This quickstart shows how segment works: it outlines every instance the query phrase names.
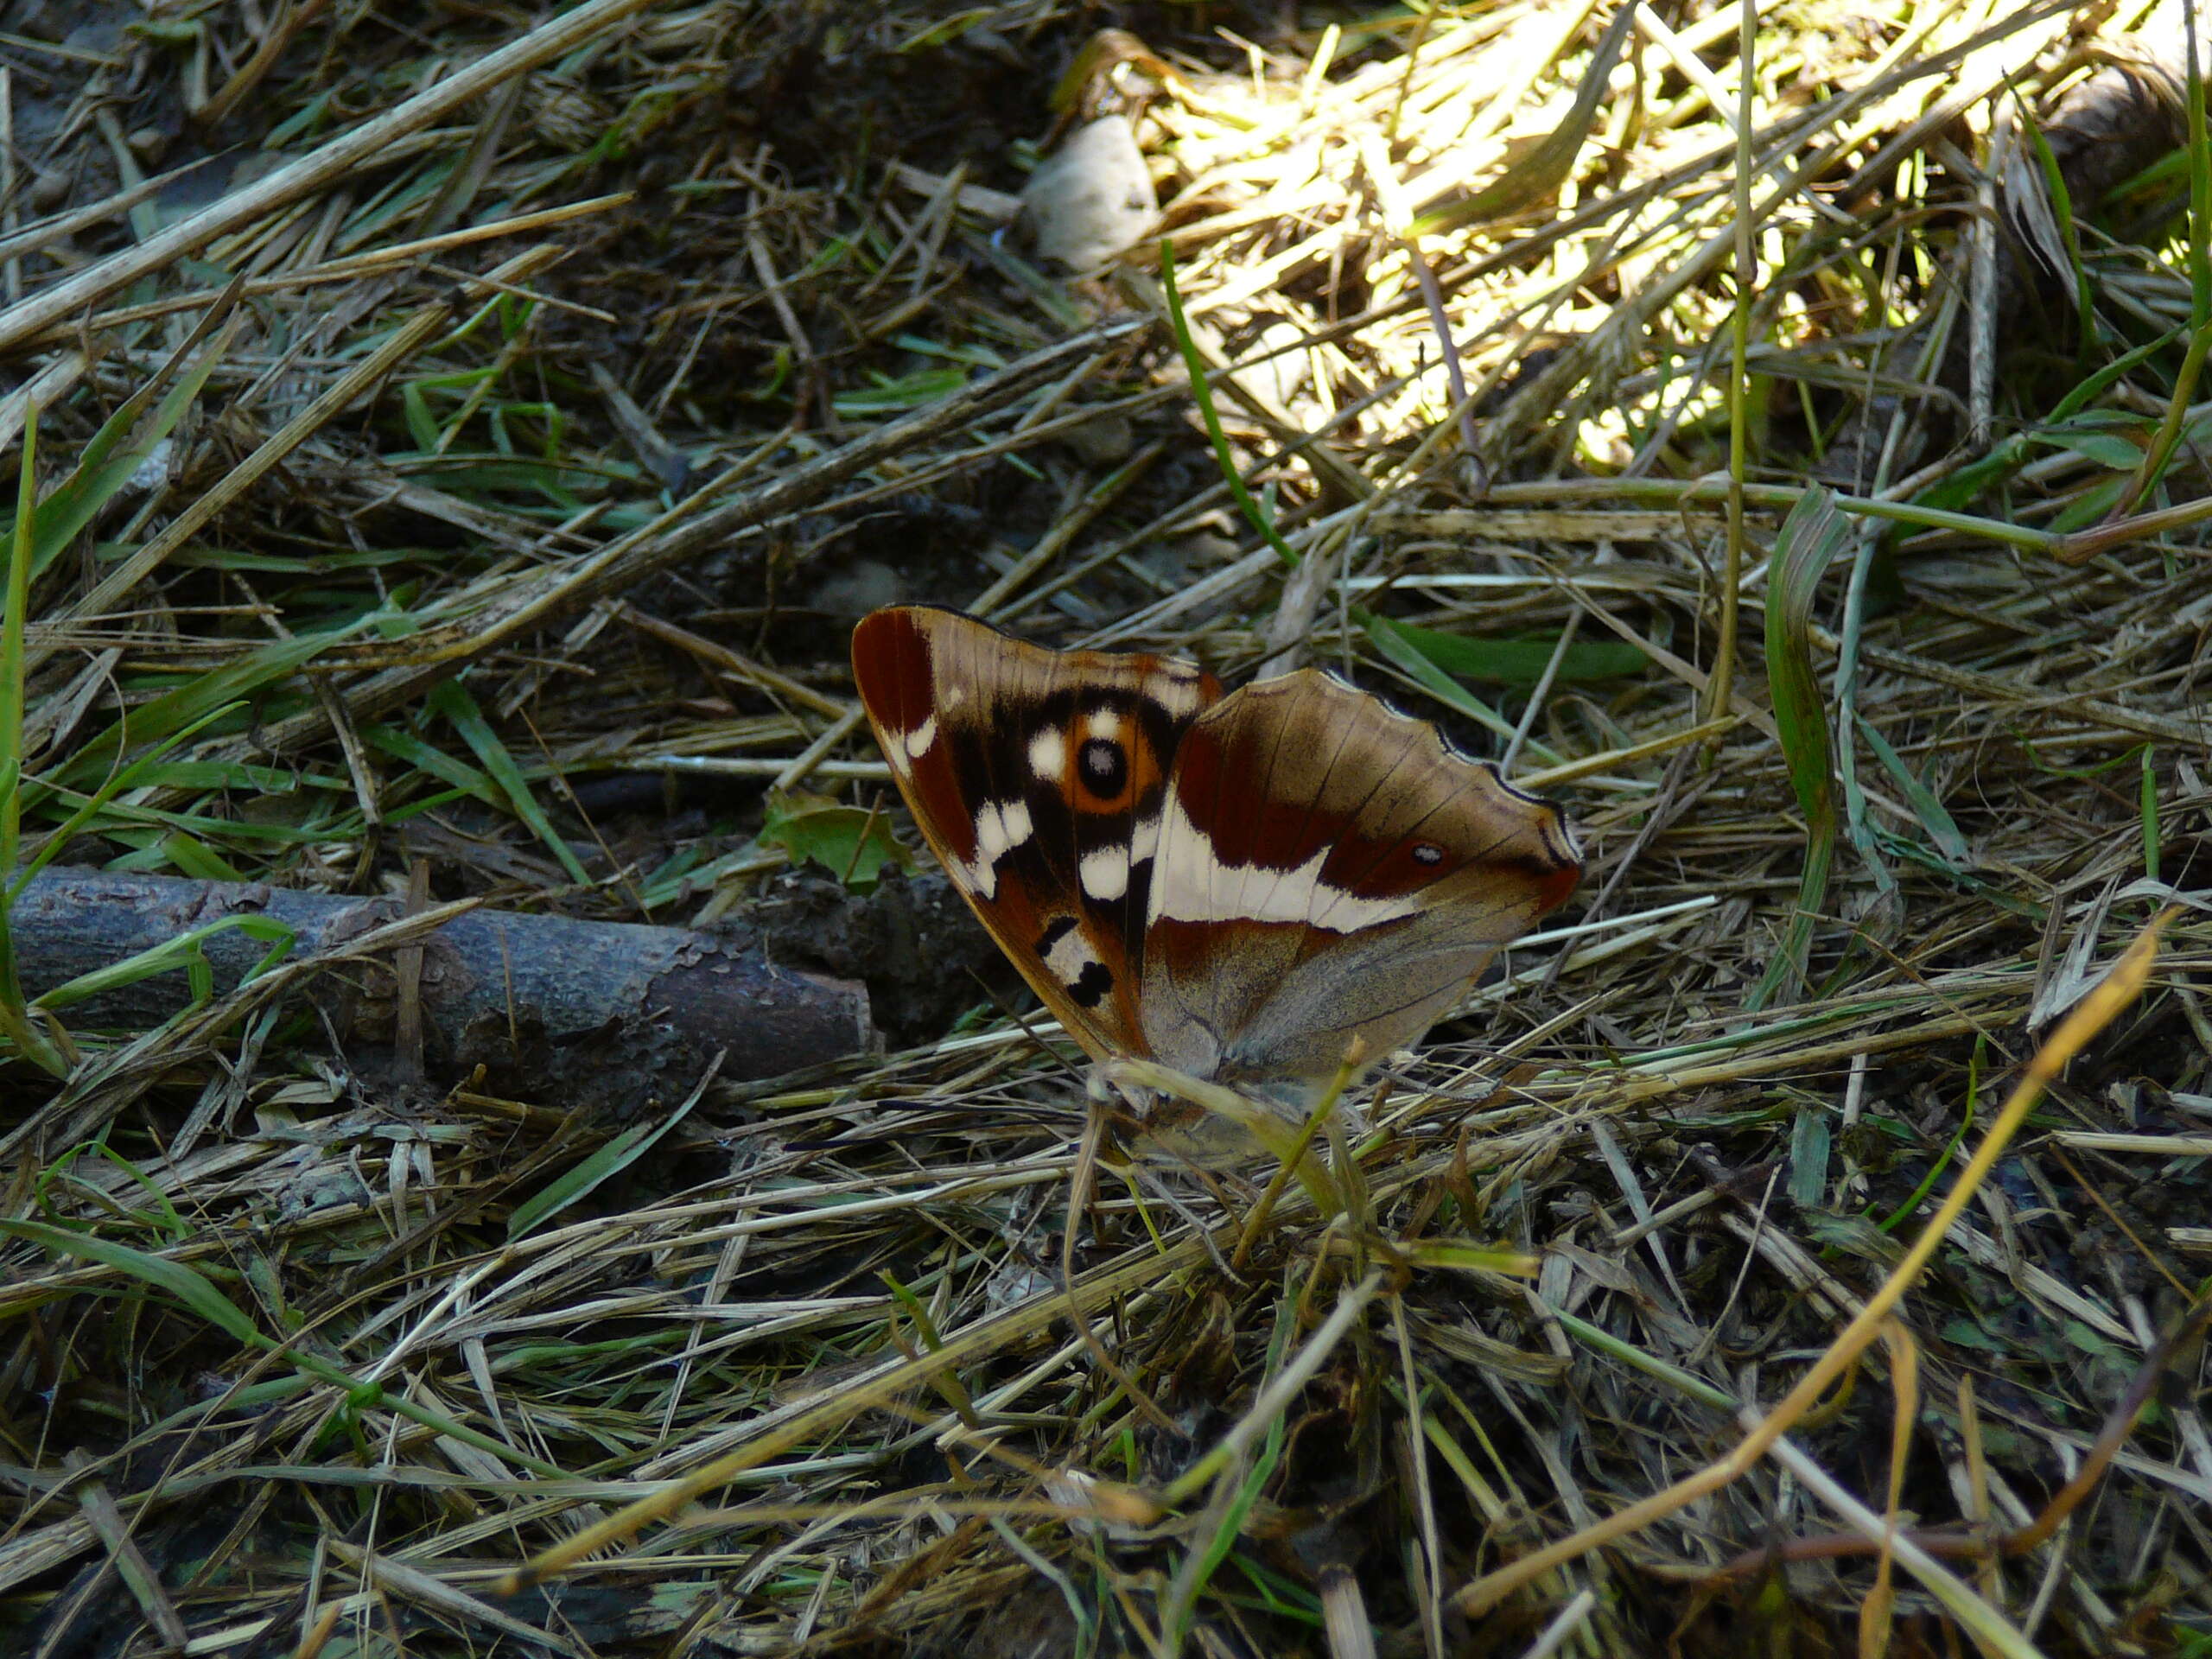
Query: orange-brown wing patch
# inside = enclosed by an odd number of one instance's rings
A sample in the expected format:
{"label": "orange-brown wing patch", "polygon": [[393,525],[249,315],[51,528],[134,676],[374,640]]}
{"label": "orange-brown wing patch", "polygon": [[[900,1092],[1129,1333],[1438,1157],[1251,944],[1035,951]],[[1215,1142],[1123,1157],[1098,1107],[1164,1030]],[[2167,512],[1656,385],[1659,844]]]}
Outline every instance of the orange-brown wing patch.
{"label": "orange-brown wing patch", "polygon": [[1174,749],[1192,719],[1221,695],[1213,677],[1190,665],[1145,655],[1051,651],[1020,641],[958,613],[919,607],[879,610],[855,629],[852,654],[861,698],[904,796],[931,849],[988,930],[1063,1024],[1096,1057],[1145,1052],[1135,1000],[1154,845]]}

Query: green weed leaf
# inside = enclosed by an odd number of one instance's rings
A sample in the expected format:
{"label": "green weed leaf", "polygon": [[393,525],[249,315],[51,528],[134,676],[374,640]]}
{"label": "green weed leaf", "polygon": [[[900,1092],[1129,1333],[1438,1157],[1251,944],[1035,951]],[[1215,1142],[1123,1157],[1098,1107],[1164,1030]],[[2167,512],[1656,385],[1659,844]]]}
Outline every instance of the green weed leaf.
{"label": "green weed leaf", "polygon": [[888,819],[883,814],[802,791],[777,793],[770,799],[759,839],[763,845],[783,848],[796,863],[813,862],[830,871],[849,887],[862,892],[872,890],[887,863],[911,872],[912,857],[893,836]]}

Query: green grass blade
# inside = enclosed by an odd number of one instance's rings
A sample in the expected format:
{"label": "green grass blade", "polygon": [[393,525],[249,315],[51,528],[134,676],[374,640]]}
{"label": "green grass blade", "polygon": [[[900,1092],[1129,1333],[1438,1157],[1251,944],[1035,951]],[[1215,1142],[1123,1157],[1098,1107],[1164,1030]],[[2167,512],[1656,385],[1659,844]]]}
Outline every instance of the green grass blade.
{"label": "green grass blade", "polygon": [[366,724],[360,728],[360,735],[370,745],[487,805],[500,809],[507,804],[487,774],[457,760],[410,730],[389,725]]}
{"label": "green grass blade", "polygon": [[[1513,685],[1535,685],[1541,680],[1558,647],[1558,637],[1506,639],[1476,638],[1390,620],[1385,623],[1398,639],[1408,644],[1439,667],[1456,677]],[[1556,681],[1583,682],[1630,677],[1645,671],[1650,660],[1641,649],[1620,640],[1572,641],[1560,657]],[[1376,620],[1369,612],[1355,611],[1354,619],[1367,626]]]}
{"label": "green grass blade", "polygon": [[35,405],[26,411],[16,512],[6,579],[4,620],[0,618],[0,766],[5,766],[4,793],[0,795],[0,871],[12,870],[18,855],[22,807],[21,784],[25,705],[25,638],[31,556],[35,539],[36,502],[35,460],[38,410]]}
{"label": "green grass blade", "polygon": [[514,1210],[508,1223],[509,1242],[519,1239],[630,1166],[682,1121],[703,1095],[717,1062],[683,1104],[662,1120],[632,1124]]}
{"label": "green grass blade", "polygon": [[226,328],[167,392],[149,419],[140,421],[141,409],[135,399],[117,411],[86,444],[72,473],[51,491],[41,505],[32,563],[32,575],[42,574],[128,483],[182,419],[226,354],[232,330]]}
{"label": "green grass blade", "polygon": [[79,976],[40,995],[35,1007],[58,1008],[176,969],[198,970],[194,975],[194,1001],[196,1006],[212,996],[211,982],[203,992],[201,979],[210,969],[200,947],[204,940],[233,930],[271,944],[271,948],[245,977],[247,982],[267,972],[287,956],[297,940],[295,929],[268,917],[241,914],[226,917],[194,928],[123,960]]}
{"label": "green grass blade", "polygon": [[1904,793],[1938,853],[1955,869],[1966,869],[1972,862],[1971,850],[1963,833],[1933,791],[1910,770],[1902,757],[1874,726],[1859,715],[1858,728],[1878,759]]}
{"label": "green grass blade", "polygon": [[1249,492],[1236,467],[1213,399],[1205,365],[1188,323],[1175,279],[1173,257],[1170,243],[1163,238],[1160,246],[1162,281],[1172,327],[1186,368],[1191,390],[1228,488],[1247,521],[1288,567],[1300,562]]}
{"label": "green grass blade", "polygon": [[2161,830],[2157,779],[2152,747],[2146,744],[2141,750],[2141,777],[2139,809],[2145,874],[2154,882],[2161,878]]}
{"label": "green grass blade", "polygon": [[127,711],[55,770],[53,781],[75,787],[91,787],[109,772],[129,747],[160,741],[204,724],[214,713],[290,676],[320,652],[355,630],[350,628],[267,642],[238,661],[200,676],[136,709]]}
{"label": "green grass blade", "polygon": [[[164,738],[153,747],[104,778],[98,787],[85,794],[79,804],[58,828],[48,834],[37,854],[21,868],[15,870],[6,891],[6,900],[10,904],[28,883],[80,831],[94,820],[120,792],[138,784],[143,771],[156,763],[171,750],[240,705],[230,702],[207,710],[188,724]],[[211,822],[213,827],[227,830],[239,827]],[[182,822],[181,815],[168,815],[172,822]]]}
{"label": "green grass blade", "polygon": [[2039,126],[2021,110],[2021,128],[2036,159],[2050,194],[2050,206],[2067,256],[2075,298],[2077,359],[2085,361],[2094,340],[2094,288],[2084,263],[2073,202],[2064,174]]}
{"label": "green grass blade", "polygon": [[[22,743],[25,708],[25,629],[38,512],[35,461],[39,410],[34,404],[24,411],[17,506],[6,576],[4,618],[0,618],[0,879],[14,869],[20,855],[21,819],[23,806]],[[70,1064],[26,1007],[13,946],[11,912],[17,888],[0,893],[0,1032],[24,1055],[52,1076],[67,1077]]]}
{"label": "green grass blade", "polygon": [[[1385,618],[1369,616],[1364,628],[1378,653],[1446,704],[1510,742],[1516,734],[1516,728],[1488,704],[1474,696],[1441,668],[1414,641],[1408,638],[1406,626]],[[1524,745],[1527,751],[1555,763],[1560,757],[1532,740]]]}
{"label": "green grass blade", "polygon": [[35,1244],[58,1256],[75,1256],[99,1262],[169,1298],[243,1344],[264,1350],[270,1344],[251,1319],[199,1271],[188,1265],[94,1235],[46,1223],[0,1219],[0,1235]]}
{"label": "green grass blade", "polygon": [[474,700],[457,680],[446,680],[433,690],[429,705],[450,721],[506,798],[510,807],[554,854],[574,882],[589,887],[593,880],[563,837],[558,835],[538,805],[519,766],[493,730]]}
{"label": "green grass blade", "polygon": [[1747,1010],[1762,1008],[1778,991],[1801,982],[1815,919],[1825,898],[1840,824],[1838,794],[1827,709],[1815,671],[1810,629],[1814,601],[1821,580],[1846,543],[1850,528],[1830,493],[1816,486],[1803,493],[1781,528],[1769,569],[1765,642],[1770,696],[1792,790],[1808,825],[1808,842],[1797,906],[1765,974],[1745,1001]]}

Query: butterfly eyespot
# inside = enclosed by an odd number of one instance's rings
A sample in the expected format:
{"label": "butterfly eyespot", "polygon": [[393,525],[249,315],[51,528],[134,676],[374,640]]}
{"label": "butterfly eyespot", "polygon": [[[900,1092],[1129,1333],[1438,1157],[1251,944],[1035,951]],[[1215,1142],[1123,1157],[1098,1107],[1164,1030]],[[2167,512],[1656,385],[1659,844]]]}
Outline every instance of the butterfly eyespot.
{"label": "butterfly eyespot", "polygon": [[1120,743],[1095,736],[1084,743],[1079,753],[1079,769],[1084,785],[1091,793],[1104,799],[1118,796],[1125,786],[1128,771],[1127,753]]}
{"label": "butterfly eyespot", "polygon": [[1412,857],[1416,863],[1427,867],[1432,867],[1440,864],[1444,858],[1443,849],[1436,844],[1428,842],[1420,842],[1414,844],[1410,850]]}

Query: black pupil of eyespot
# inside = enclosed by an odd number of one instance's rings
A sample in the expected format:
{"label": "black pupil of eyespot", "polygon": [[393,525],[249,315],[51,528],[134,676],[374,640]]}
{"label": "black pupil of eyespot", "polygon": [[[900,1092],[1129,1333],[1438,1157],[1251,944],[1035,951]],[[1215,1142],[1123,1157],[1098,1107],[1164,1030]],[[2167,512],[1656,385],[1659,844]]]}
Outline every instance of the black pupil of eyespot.
{"label": "black pupil of eyespot", "polygon": [[1417,862],[1426,865],[1433,865],[1440,861],[1443,855],[1440,849],[1431,843],[1419,843],[1413,848],[1412,854]]}
{"label": "black pupil of eyespot", "polygon": [[1117,743],[1106,739],[1091,739],[1084,743],[1081,753],[1081,764],[1085,782],[1094,792],[1103,795],[1116,794],[1121,788],[1125,770],[1125,761],[1122,751]]}

